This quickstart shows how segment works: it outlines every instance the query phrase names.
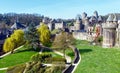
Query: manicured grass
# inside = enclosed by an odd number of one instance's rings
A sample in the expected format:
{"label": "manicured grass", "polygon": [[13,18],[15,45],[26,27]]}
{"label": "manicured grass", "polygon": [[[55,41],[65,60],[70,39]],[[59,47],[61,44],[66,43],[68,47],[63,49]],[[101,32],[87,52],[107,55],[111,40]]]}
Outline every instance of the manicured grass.
{"label": "manicured grass", "polygon": [[70,56],[73,61],[74,58],[74,53],[72,49],[71,48],[67,48],[65,51],[66,55]]}
{"label": "manicured grass", "polygon": [[[29,61],[30,61],[31,56],[39,52],[35,51],[32,50],[34,49],[25,49],[25,47],[23,47],[21,48],[14,53],[7,56],[1,59],[0,60],[0,68],[8,67],[13,66],[18,64],[25,63]],[[51,51],[45,51],[47,50],[43,51],[43,52],[47,52],[52,54],[53,57],[63,57]]]}
{"label": "manicured grass", "polygon": [[[72,49],[70,48],[66,48],[65,53],[66,55],[71,57],[72,61],[74,58],[74,53]],[[62,53],[64,53],[63,50],[56,50]]]}
{"label": "manicured grass", "polygon": [[64,57],[55,53],[51,52],[53,58],[54,57],[60,57],[58,58]]}
{"label": "manicured grass", "polygon": [[79,49],[81,56],[81,61],[76,70],[75,73],[120,73],[120,49],[110,48],[111,49],[106,49],[99,46],[95,46],[89,45],[87,42],[86,44],[84,40],[82,44],[82,41],[77,41],[76,47]]}
{"label": "manicured grass", "polygon": [[30,49],[25,49],[24,47],[20,49],[14,53],[7,56],[1,59],[0,60],[0,68],[8,67],[11,66],[15,66],[13,65],[24,63],[30,60],[30,57],[34,54],[38,52],[33,51]]}
{"label": "manicured grass", "polygon": [[44,53],[48,52],[46,53],[51,53],[52,55],[52,57],[60,57],[61,59],[62,56],[53,52],[53,51],[48,49],[44,49],[43,51]]}
{"label": "manicured grass", "polygon": [[0,73],[6,73],[6,70],[0,70]]}

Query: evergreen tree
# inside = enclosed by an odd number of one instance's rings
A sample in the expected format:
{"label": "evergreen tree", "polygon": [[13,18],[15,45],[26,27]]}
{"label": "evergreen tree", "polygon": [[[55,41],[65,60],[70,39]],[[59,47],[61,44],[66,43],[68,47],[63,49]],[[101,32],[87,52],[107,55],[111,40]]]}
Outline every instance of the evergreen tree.
{"label": "evergreen tree", "polygon": [[37,31],[36,27],[35,29],[35,24],[33,22],[29,24],[28,28],[25,32],[25,38],[27,42],[30,47],[30,48],[34,48],[36,51],[37,46],[38,48],[39,42],[39,37]]}

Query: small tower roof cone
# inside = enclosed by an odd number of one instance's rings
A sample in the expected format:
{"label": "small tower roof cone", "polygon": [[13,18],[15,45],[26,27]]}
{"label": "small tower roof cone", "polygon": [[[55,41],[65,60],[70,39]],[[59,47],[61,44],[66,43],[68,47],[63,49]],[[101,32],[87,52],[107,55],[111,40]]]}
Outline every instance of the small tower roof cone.
{"label": "small tower roof cone", "polygon": [[110,14],[107,20],[107,22],[109,22],[113,21],[113,16],[114,15]]}

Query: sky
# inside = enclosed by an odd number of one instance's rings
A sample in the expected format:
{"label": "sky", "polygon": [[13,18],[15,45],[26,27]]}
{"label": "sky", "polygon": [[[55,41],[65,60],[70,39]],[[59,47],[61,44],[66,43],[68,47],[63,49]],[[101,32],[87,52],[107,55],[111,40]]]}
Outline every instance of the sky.
{"label": "sky", "polygon": [[100,15],[105,15],[109,13],[119,13],[120,9],[120,0],[1,0],[0,3],[0,13],[7,13],[11,12],[18,13],[35,13],[50,17],[51,18],[59,18],[68,19],[75,18],[77,14],[83,14],[81,13],[86,12],[88,15],[89,16],[93,15],[93,13],[95,10],[98,11],[99,16]]}

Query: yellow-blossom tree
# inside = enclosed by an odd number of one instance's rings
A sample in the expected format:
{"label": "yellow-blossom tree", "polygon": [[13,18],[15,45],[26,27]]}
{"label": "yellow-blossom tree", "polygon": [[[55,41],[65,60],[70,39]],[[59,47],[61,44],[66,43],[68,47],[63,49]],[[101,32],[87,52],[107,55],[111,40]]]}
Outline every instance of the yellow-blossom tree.
{"label": "yellow-blossom tree", "polygon": [[50,31],[47,25],[43,23],[41,23],[39,29],[38,27],[39,38],[40,42],[44,45],[47,46],[50,42]]}
{"label": "yellow-blossom tree", "polygon": [[3,51],[5,52],[9,52],[10,50],[12,54],[15,47],[15,42],[13,38],[7,38],[5,41],[4,45],[3,46]]}
{"label": "yellow-blossom tree", "polygon": [[16,43],[16,47],[18,47],[23,44],[24,40],[24,34],[23,30],[19,29],[20,30],[15,30],[13,34],[12,33],[11,38],[13,38]]}
{"label": "yellow-blossom tree", "polygon": [[23,30],[15,30],[13,34],[8,38],[6,39],[4,44],[3,47],[3,51],[5,52],[9,52],[10,50],[12,54],[14,50],[14,49],[18,47],[23,44],[24,40],[24,34]]}

